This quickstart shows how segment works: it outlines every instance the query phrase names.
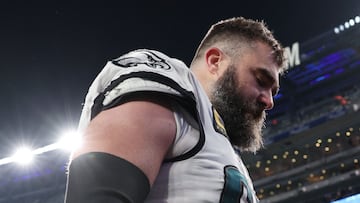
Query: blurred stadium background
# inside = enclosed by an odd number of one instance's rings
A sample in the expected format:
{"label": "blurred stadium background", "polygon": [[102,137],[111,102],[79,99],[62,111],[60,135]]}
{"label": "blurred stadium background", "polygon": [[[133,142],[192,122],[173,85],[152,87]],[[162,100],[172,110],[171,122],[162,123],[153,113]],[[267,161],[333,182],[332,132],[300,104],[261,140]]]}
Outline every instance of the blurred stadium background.
{"label": "blurred stadium background", "polygon": [[[268,113],[267,127],[264,132],[265,140],[265,149],[255,154],[243,153],[242,157],[250,172],[259,198],[263,203],[282,202],[330,202],[360,193],[360,169],[359,165],[360,153],[360,28],[360,17],[357,16],[328,31],[307,41],[295,43],[288,50],[291,56],[289,72],[281,79],[282,86],[280,93],[275,99],[276,107]],[[69,154],[64,148],[69,147],[73,144],[75,135],[70,134],[69,142],[61,141],[34,149],[23,149],[13,157],[0,157],[0,203],[58,203],[63,202],[64,198],[66,175],[66,166]],[[36,164],[26,163],[36,157]]]}

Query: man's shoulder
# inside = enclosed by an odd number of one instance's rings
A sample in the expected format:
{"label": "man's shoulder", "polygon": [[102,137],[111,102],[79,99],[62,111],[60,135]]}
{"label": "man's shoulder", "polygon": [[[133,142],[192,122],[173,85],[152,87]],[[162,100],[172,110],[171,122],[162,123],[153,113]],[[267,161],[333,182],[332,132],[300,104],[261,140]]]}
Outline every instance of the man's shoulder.
{"label": "man's shoulder", "polygon": [[121,82],[130,78],[140,78],[143,80],[149,80],[163,84],[172,88],[180,87],[188,91],[192,91],[193,87],[193,82],[194,78],[192,75],[190,69],[182,61],[175,58],[172,58],[158,51],[146,49],[138,49],[140,50],[135,50],[121,56],[113,60],[109,61],[103,71],[104,78],[111,78],[111,81]]}
{"label": "man's shoulder", "polygon": [[144,65],[149,68],[161,70],[165,70],[163,71],[174,69],[187,69],[188,71],[188,67],[185,64],[185,63],[178,59],[170,57],[167,55],[159,51],[147,49],[137,49],[112,60],[111,62],[115,65],[125,68],[135,67],[140,65]]}

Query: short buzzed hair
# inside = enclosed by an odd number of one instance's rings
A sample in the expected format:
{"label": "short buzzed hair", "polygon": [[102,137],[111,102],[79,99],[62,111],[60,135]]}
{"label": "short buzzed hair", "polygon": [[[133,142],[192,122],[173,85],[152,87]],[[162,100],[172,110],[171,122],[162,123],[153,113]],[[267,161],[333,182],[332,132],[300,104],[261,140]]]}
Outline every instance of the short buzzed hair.
{"label": "short buzzed hair", "polygon": [[266,24],[262,21],[256,21],[251,19],[247,19],[242,17],[236,17],[224,20],[223,20],[213,24],[201,42],[197,50],[193,60],[194,61],[202,57],[207,49],[212,46],[216,44],[224,44],[223,51],[232,56],[237,53],[240,47],[247,43],[248,44],[259,41],[264,43],[268,45],[272,48],[273,52],[273,57],[274,61],[281,69],[285,69],[284,66],[285,63],[284,50],[281,44],[276,40],[271,31],[267,28]]}

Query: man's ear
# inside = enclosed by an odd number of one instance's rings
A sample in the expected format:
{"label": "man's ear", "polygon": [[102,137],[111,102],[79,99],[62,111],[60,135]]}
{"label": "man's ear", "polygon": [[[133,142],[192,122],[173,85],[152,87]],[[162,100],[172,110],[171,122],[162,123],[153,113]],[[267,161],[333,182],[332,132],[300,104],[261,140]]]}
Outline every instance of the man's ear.
{"label": "man's ear", "polygon": [[210,47],[205,53],[206,63],[209,73],[217,79],[221,76],[227,67],[229,62],[228,58],[223,51],[219,50],[221,49],[214,47]]}
{"label": "man's ear", "polygon": [[211,47],[206,51],[205,55],[207,66],[209,73],[213,75],[213,76],[220,77],[222,71],[220,66],[223,61],[225,56],[223,52],[219,49],[215,47]]}

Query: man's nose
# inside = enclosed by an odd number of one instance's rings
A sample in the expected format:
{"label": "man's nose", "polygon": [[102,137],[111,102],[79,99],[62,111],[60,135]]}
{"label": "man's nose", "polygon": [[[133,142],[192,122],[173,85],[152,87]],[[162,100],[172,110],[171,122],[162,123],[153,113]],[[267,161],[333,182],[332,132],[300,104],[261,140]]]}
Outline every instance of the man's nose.
{"label": "man's nose", "polygon": [[274,107],[273,96],[271,92],[272,91],[263,91],[259,97],[259,102],[264,105],[264,110],[269,110],[273,108]]}

